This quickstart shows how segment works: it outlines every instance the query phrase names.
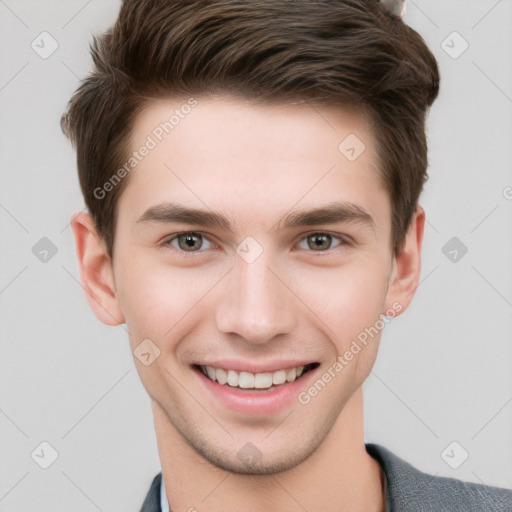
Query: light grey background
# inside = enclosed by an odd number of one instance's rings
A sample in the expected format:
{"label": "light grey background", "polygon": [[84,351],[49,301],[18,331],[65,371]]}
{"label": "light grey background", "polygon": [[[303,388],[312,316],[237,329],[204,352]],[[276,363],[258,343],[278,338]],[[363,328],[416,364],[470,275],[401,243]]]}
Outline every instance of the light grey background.
{"label": "light grey background", "polygon": [[[1,351],[0,360],[0,512],[137,511],[152,479],[160,469],[149,400],[137,376],[124,327],[104,327],[90,311],[79,283],[70,222],[71,215],[84,207],[76,175],[75,154],[60,130],[59,118],[79,80],[92,66],[88,51],[91,34],[105,30],[115,19],[121,2],[114,0],[0,0],[0,107],[1,153],[0,222],[2,241],[0,268]],[[409,0],[405,21],[421,33],[438,58],[442,76],[441,93],[429,117],[430,178],[422,198],[428,221],[423,256],[423,278],[410,311],[387,326],[373,374],[366,383],[366,441],[382,443],[424,472],[512,488],[512,0]],[[58,252],[44,264],[31,251],[42,237],[50,238]],[[469,249],[457,262],[452,262],[441,250],[455,236]],[[51,453],[41,442],[51,443],[59,457],[48,469],[42,469],[30,453]],[[41,42],[45,30],[58,42],[58,49],[45,60],[31,48],[32,41],[47,52],[52,41]],[[465,450],[470,455],[456,470],[446,464],[459,465]],[[463,37],[470,47],[457,58],[453,58],[463,47]]]}

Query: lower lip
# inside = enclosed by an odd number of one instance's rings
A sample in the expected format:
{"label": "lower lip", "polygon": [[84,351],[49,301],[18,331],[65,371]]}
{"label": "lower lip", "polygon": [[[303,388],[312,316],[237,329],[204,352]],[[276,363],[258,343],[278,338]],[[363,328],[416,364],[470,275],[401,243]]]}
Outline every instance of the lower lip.
{"label": "lower lip", "polygon": [[318,367],[309,371],[293,382],[276,386],[270,390],[247,390],[231,387],[227,385],[221,385],[205,376],[199,368],[193,368],[203,386],[223,405],[228,409],[248,415],[258,416],[275,414],[290,406],[297,401],[297,397],[302,390],[307,387],[314,376]]}

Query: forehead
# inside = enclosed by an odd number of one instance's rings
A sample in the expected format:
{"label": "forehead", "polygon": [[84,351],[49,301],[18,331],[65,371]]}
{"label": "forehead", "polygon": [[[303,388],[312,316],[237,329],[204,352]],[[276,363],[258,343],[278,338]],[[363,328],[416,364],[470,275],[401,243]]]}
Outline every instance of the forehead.
{"label": "forehead", "polygon": [[[158,100],[148,103],[135,120],[131,141],[134,150],[149,136],[160,146],[189,149],[191,143],[195,149],[199,147],[221,157],[228,155],[244,154],[246,159],[259,161],[263,158],[288,159],[313,158],[317,161],[323,154],[326,159],[338,156],[339,144],[347,135],[358,135],[371,154],[373,150],[373,138],[369,132],[367,119],[363,113],[352,107],[329,107],[314,105],[305,101],[284,104],[258,105],[229,96],[206,98],[178,98],[166,100]],[[317,150],[311,153],[312,146],[316,146]],[[200,154],[190,155],[198,158]]]}
{"label": "forehead", "polygon": [[369,129],[367,120],[361,113],[349,108],[312,106],[305,102],[291,104],[258,106],[229,97],[191,99],[187,98],[159,100],[148,104],[136,118],[130,141],[131,151],[139,153],[137,162],[128,176],[128,184],[119,201],[119,211],[129,202],[130,210],[124,214],[134,216],[151,206],[170,201],[197,207],[219,209],[241,219],[263,217],[265,212],[274,217],[278,210],[285,211],[300,202],[302,206],[336,201],[363,202],[370,209],[378,207],[378,202],[387,198],[378,176],[374,138]]}

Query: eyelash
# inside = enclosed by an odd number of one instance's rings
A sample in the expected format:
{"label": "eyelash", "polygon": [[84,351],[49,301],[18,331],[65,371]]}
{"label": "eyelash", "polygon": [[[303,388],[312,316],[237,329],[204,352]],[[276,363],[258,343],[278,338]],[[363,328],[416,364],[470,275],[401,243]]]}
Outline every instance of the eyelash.
{"label": "eyelash", "polygon": [[[177,233],[165,239],[161,244],[162,247],[167,248],[170,246],[188,257],[205,252],[207,249],[195,251],[185,251],[179,248],[177,248],[171,245],[173,241],[184,235],[198,235],[212,243],[206,235],[200,232],[192,231],[183,232]],[[316,231],[307,234],[300,239],[299,243],[306,239],[315,235],[326,235],[330,237],[334,240],[338,240],[339,244],[324,251],[315,251],[311,249],[304,249],[308,252],[316,253],[320,255],[325,254],[330,254],[336,247],[343,246],[347,246],[351,245],[349,240],[345,237],[328,232]]]}

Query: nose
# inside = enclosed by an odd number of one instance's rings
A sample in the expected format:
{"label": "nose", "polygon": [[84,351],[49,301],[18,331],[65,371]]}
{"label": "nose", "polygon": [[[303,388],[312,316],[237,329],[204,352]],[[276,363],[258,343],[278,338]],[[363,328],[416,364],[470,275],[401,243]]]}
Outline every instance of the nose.
{"label": "nose", "polygon": [[254,262],[248,263],[242,258],[235,254],[235,262],[234,267],[226,277],[221,297],[216,310],[216,320],[218,329],[225,334],[236,334],[252,344],[265,344],[277,336],[292,332],[297,323],[298,305],[285,276],[274,269],[264,251]]}

